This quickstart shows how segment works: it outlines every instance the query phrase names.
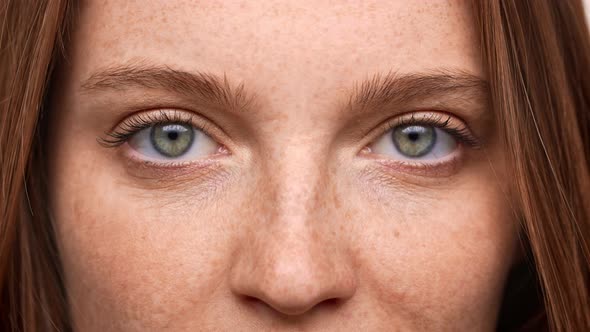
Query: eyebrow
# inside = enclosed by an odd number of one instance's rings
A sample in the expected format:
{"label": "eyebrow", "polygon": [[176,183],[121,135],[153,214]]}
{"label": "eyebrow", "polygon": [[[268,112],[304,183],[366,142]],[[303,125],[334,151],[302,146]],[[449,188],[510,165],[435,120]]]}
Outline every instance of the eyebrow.
{"label": "eyebrow", "polygon": [[82,92],[89,93],[99,90],[121,90],[131,88],[163,89],[169,91],[195,97],[204,102],[212,102],[233,109],[244,109],[254,100],[255,96],[246,92],[243,84],[232,86],[224,73],[222,77],[204,72],[196,72],[192,73],[174,69],[166,66],[124,65],[104,69],[93,74],[81,84]]}
{"label": "eyebrow", "polygon": [[[246,91],[243,83],[232,86],[225,73],[221,77],[205,72],[188,72],[174,69],[167,66],[123,65],[104,69],[93,74],[80,85],[84,92],[91,92],[97,90],[118,90],[136,87],[141,87],[151,89],[162,89],[195,97],[204,102],[215,103],[232,109],[241,110],[249,107],[257,96]],[[437,70],[424,73],[400,73],[393,71],[384,74],[378,73],[366,80],[353,82],[352,88],[348,92],[348,105],[349,109],[395,105],[402,105],[417,101],[451,95],[455,98],[467,99],[485,102],[488,97],[488,86],[487,81],[476,75],[461,70]]]}
{"label": "eyebrow", "polygon": [[385,74],[376,74],[369,79],[355,83],[348,101],[350,107],[359,107],[389,105],[393,104],[402,105],[421,100],[437,98],[444,96],[452,96],[456,99],[468,99],[485,103],[489,97],[489,88],[486,80],[476,75],[461,70],[437,70],[432,72],[403,74],[392,71]]}

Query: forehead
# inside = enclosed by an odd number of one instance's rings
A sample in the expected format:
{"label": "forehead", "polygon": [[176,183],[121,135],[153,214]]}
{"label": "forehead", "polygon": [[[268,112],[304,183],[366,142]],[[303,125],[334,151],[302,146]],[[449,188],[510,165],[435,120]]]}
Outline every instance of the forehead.
{"label": "forehead", "polygon": [[146,61],[150,63],[168,65],[184,70],[205,70],[215,73],[227,73],[228,77],[260,86],[297,86],[298,90],[325,88],[344,82],[348,82],[381,72],[410,72],[444,68],[464,70],[476,74],[480,74],[475,36],[467,2],[438,0],[420,1],[393,0],[387,1],[329,1],[307,0],[257,1],[222,1],[158,0],[98,1],[88,0],[81,7],[80,16],[74,34],[74,67],[80,80],[89,75],[98,68],[125,63]]}

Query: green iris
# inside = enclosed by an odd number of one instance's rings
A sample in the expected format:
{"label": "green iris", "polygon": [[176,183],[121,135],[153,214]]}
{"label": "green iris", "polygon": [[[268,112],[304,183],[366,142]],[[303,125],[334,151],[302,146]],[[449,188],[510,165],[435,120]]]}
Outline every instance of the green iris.
{"label": "green iris", "polygon": [[407,157],[416,158],[421,157],[429,153],[432,149],[436,142],[436,132],[434,128],[430,126],[410,125],[397,127],[393,132],[392,139],[398,151]]}
{"label": "green iris", "polygon": [[194,132],[191,126],[189,126],[182,124],[176,124],[168,124],[156,125],[151,129],[150,138],[153,146],[158,152],[167,157],[173,158],[181,156],[189,150],[192,145],[194,138]]}

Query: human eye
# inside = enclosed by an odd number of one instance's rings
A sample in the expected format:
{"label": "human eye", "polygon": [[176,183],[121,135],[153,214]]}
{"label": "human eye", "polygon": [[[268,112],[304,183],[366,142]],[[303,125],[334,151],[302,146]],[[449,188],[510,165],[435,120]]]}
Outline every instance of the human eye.
{"label": "human eye", "polygon": [[112,130],[106,133],[106,137],[99,140],[102,144],[109,147],[114,147],[126,144],[133,154],[134,158],[160,165],[172,164],[180,162],[189,162],[228,151],[209,135],[207,124],[193,113],[179,110],[157,110],[132,115],[124,120]]}
{"label": "human eye", "polygon": [[464,147],[478,148],[479,144],[478,140],[472,133],[466,124],[456,117],[445,113],[431,112],[415,112],[397,117],[385,124],[385,128],[381,129],[382,134],[364,149],[364,152],[381,157],[391,163],[397,163],[406,167],[418,167],[439,165],[454,161],[461,156]]}

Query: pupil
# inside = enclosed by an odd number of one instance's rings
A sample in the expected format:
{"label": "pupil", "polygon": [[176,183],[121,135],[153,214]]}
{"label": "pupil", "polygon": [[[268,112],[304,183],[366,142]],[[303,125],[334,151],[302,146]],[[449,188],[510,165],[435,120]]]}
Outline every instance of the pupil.
{"label": "pupil", "polygon": [[421,157],[429,153],[432,149],[436,142],[436,131],[432,126],[412,125],[398,126],[393,132],[393,142],[397,150],[406,157],[415,158]]}
{"label": "pupil", "polygon": [[408,138],[412,141],[416,141],[420,138],[420,134],[416,132],[412,132],[408,134]]}
{"label": "pupil", "polygon": [[194,138],[194,131],[187,125],[176,123],[172,123],[168,124],[153,126],[150,132],[150,138],[152,145],[157,152],[166,157],[173,158],[179,157],[189,150],[192,145]]}
{"label": "pupil", "polygon": [[169,132],[168,134],[168,138],[171,140],[176,140],[178,137],[178,132]]}

